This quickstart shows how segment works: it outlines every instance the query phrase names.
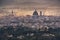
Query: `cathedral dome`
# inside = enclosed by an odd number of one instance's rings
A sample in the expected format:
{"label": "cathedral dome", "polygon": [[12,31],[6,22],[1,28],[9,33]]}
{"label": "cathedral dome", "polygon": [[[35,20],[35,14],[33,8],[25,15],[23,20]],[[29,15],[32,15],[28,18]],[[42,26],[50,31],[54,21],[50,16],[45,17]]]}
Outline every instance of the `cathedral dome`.
{"label": "cathedral dome", "polygon": [[38,15],[38,12],[35,10],[33,13],[33,15]]}

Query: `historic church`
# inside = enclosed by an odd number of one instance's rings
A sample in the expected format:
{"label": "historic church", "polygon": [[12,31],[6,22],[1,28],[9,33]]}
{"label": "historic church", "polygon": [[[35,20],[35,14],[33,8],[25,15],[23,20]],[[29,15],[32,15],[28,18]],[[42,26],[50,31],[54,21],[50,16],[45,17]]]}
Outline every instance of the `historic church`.
{"label": "historic church", "polygon": [[[37,11],[36,9],[33,13],[33,18],[38,18],[39,16]],[[40,11],[40,16],[44,16],[42,14],[42,11]]]}

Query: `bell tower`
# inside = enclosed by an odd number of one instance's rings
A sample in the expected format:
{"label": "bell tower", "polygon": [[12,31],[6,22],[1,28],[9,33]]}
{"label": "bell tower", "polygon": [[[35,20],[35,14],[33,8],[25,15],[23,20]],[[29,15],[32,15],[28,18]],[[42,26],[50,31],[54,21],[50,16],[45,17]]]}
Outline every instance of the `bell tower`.
{"label": "bell tower", "polygon": [[40,12],[40,16],[43,16],[43,14],[41,10]]}

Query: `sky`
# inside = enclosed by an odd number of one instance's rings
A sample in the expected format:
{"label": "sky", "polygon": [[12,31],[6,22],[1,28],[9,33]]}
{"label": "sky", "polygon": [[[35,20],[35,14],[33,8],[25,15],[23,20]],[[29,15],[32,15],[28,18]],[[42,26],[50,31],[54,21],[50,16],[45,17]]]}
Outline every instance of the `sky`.
{"label": "sky", "polygon": [[[18,7],[22,10],[17,10],[14,9],[14,11],[16,11],[16,15],[32,15],[32,14],[35,8],[36,10],[37,8],[38,14],[40,10],[42,10],[45,16],[46,15],[53,15],[57,16],[55,15],[60,16],[60,0],[0,0],[0,12],[2,7],[6,8],[18,8]],[[1,12],[0,14],[2,14]],[[7,10],[6,9],[6,11],[7,11]]]}

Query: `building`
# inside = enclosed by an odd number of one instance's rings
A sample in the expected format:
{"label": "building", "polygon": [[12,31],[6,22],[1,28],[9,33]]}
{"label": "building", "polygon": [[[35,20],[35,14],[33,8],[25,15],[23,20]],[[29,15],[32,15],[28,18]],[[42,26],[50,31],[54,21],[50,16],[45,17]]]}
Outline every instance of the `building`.
{"label": "building", "polygon": [[38,16],[38,12],[36,10],[33,12],[33,16]]}
{"label": "building", "polygon": [[41,10],[40,12],[40,16],[43,16],[43,14]]}
{"label": "building", "polygon": [[37,16],[39,16],[37,11],[35,10],[33,13],[33,18],[35,19],[39,17]]}

